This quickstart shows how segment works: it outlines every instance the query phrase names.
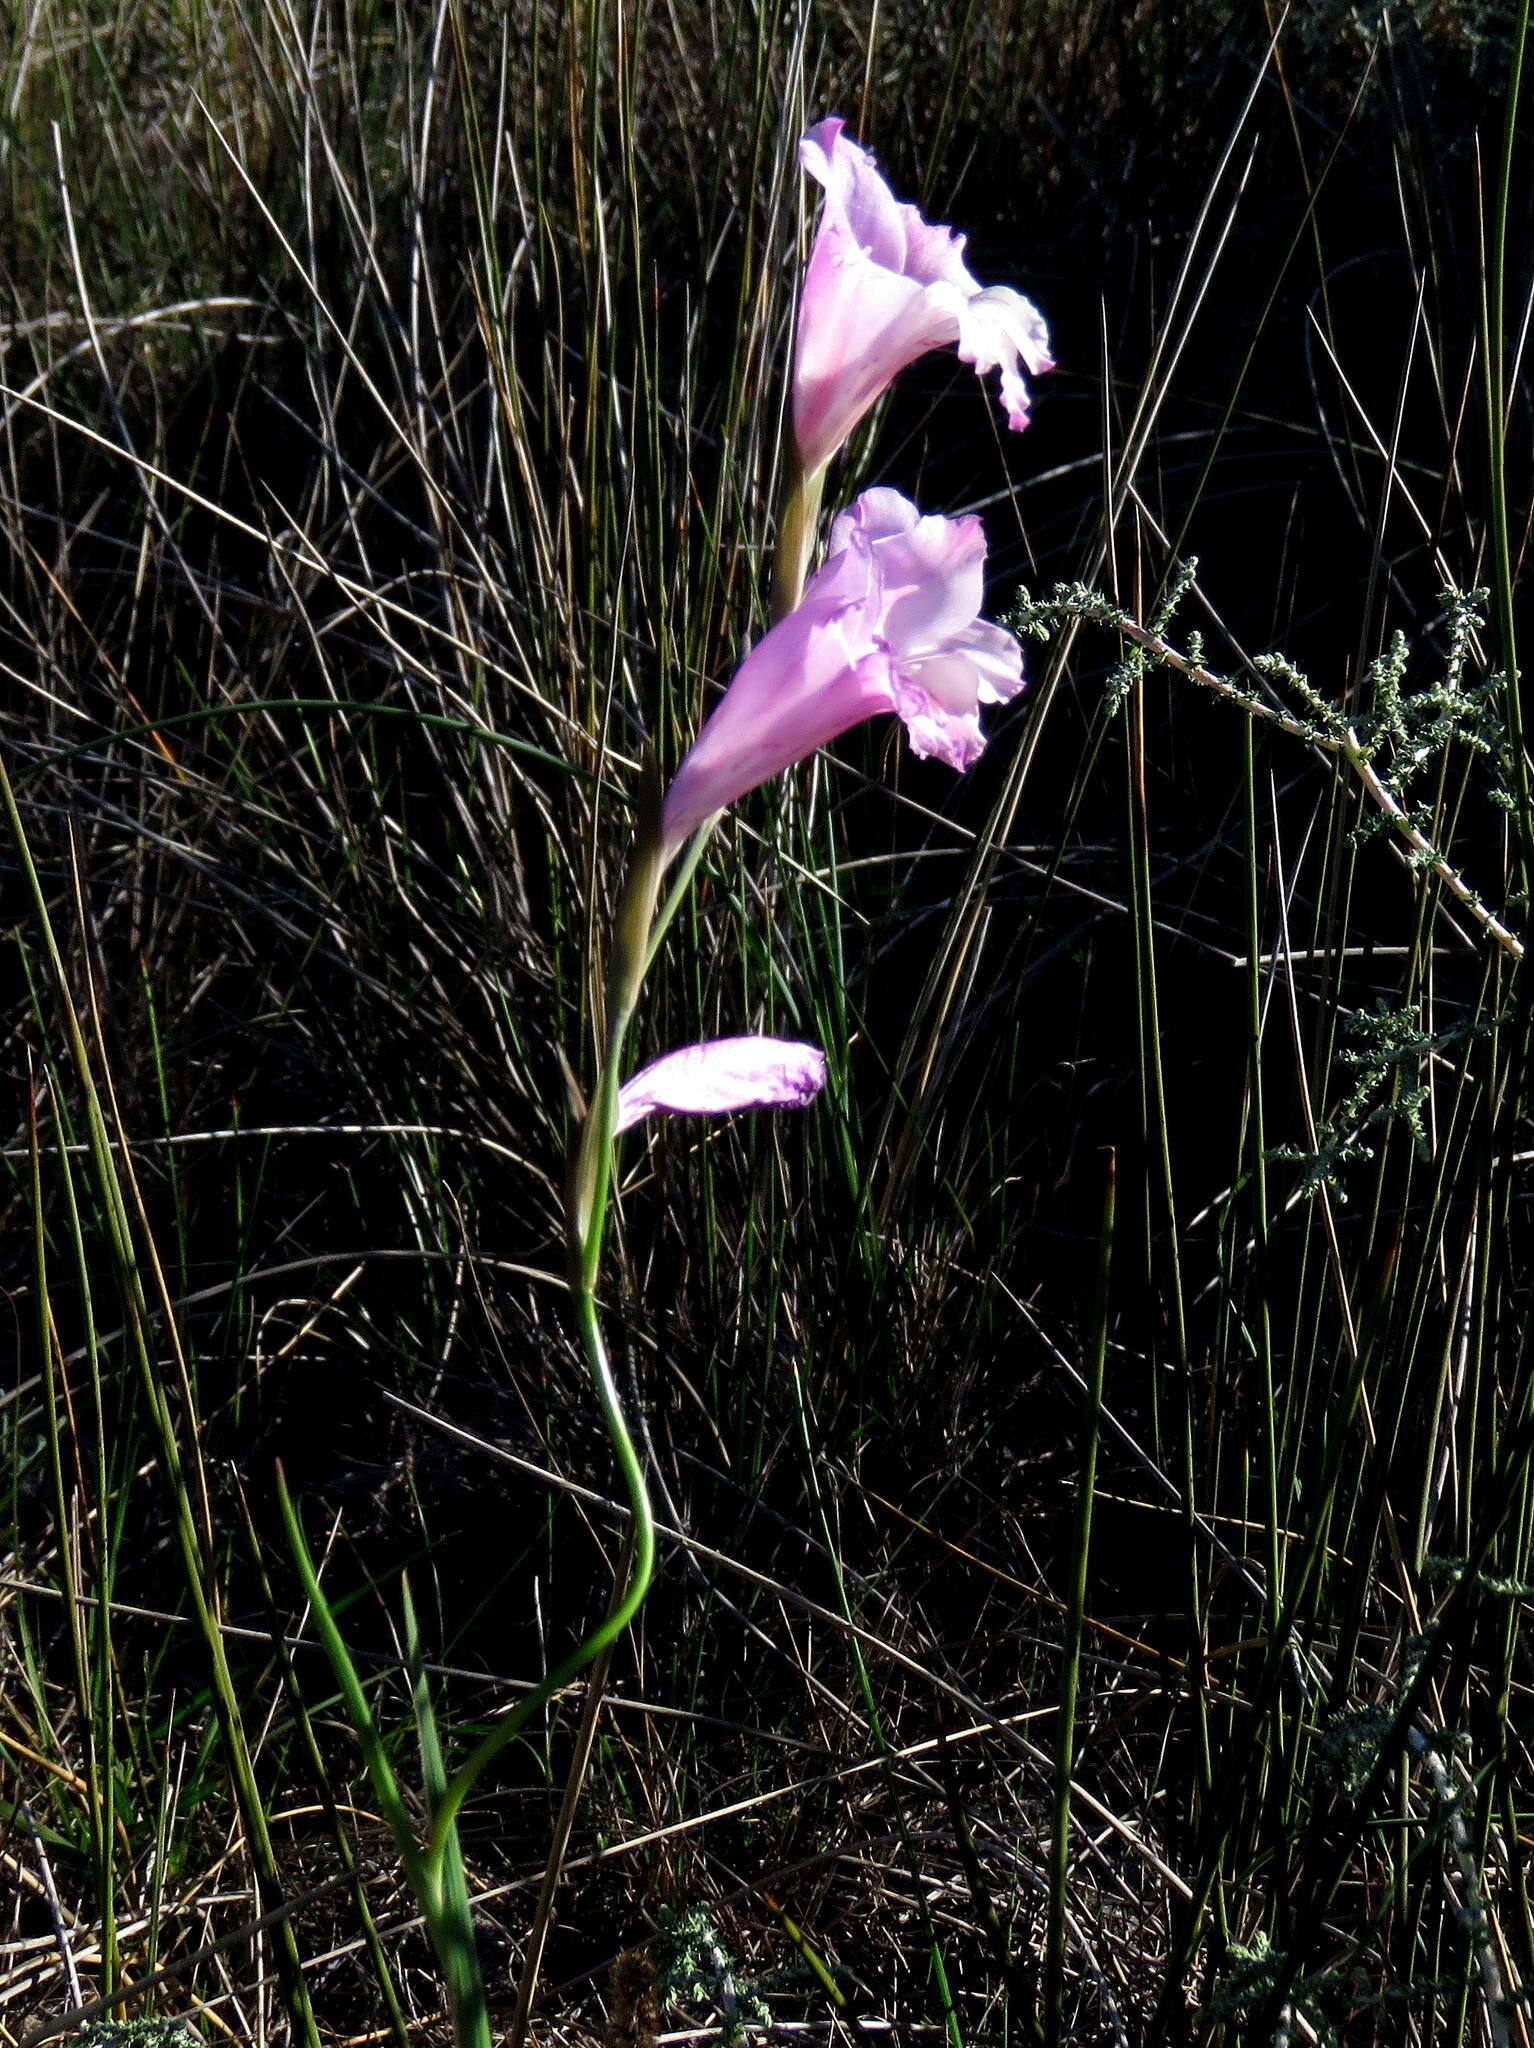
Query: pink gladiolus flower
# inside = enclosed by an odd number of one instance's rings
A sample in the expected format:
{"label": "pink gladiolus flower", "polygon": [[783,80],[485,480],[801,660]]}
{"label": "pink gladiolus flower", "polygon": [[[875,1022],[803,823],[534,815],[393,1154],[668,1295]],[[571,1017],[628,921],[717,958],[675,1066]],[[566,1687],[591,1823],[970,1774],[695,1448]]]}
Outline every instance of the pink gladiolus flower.
{"label": "pink gladiolus flower", "polygon": [[757,1107],[800,1107],[810,1102],[826,1082],[826,1054],[812,1045],[747,1034],[688,1046],[655,1060],[626,1081],[619,1090],[615,1130],[623,1131],[655,1112],[710,1114]]}
{"label": "pink gladiolus flower", "polygon": [[709,817],[868,717],[891,711],[902,717],[914,751],[964,770],[984,749],[978,706],[1007,701],[1023,686],[1021,649],[1012,634],[980,617],[987,540],[979,517],[924,516],[898,492],[878,487],[864,493],[833,523],[828,560],[809,581],[799,605],[753,647],[680,767],[664,803],[663,834],[669,854]]}
{"label": "pink gladiolus flower", "polygon": [[899,371],[927,351],[956,344],[960,357],[982,375],[997,369],[1009,427],[1020,431],[1028,422],[1029,394],[1018,364],[1037,377],[1054,368],[1045,322],[1031,302],[1007,286],[982,287],[962,260],[966,239],[946,226],[929,224],[914,206],[897,202],[866,152],[843,134],[844,122],[831,117],[810,130],[800,143],[800,163],[826,189],[823,210],[805,278],[799,315],[794,376],[794,419],[800,459],[807,474],[820,470]]}

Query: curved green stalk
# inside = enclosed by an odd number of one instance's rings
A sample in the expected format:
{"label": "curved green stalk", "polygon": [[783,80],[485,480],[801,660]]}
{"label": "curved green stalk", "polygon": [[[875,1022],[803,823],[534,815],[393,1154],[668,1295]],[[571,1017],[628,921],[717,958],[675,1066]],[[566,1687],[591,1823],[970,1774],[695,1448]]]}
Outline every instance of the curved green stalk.
{"label": "curved green stalk", "polygon": [[678,911],[714,823],[695,834],[659,916],[655,908],[668,859],[656,817],[643,833],[618,907],[608,983],[605,1041],[599,1082],[574,1149],[569,1191],[570,1283],[580,1335],[630,1506],[631,1534],[614,1599],[603,1622],[528,1693],[447,1778],[428,1703],[417,1683],[415,1701],[431,1815],[424,1844],[418,1837],[362,1685],[319,1580],[297,1513],[278,1468],[279,1500],[295,1562],[363,1754],[373,1790],[399,1850],[407,1881],[421,1906],[445,1978],[460,2048],[490,2048],[489,2023],[457,1833],[457,1819],[478,1778],[543,1708],[622,1638],[643,1605],[655,1571],[655,1523],[642,1468],[601,1332],[596,1288],[611,1207],[617,1111],[625,1044],[644,979],[665,930]]}
{"label": "curved green stalk", "polygon": [[[652,951],[656,904],[666,859],[657,822],[647,830],[637,850],[618,910],[609,978],[606,1038],[600,1078],[577,1143],[570,1182],[571,1284],[578,1326],[631,1511],[631,1559],[605,1620],[488,1734],[455,1773],[436,1808],[423,1861],[436,1883],[457,1816],[479,1776],[541,1708],[623,1636],[641,1608],[653,1576],[655,1549],[654,1518],[642,1470],[601,1333],[596,1286],[611,1203],[617,1101],[626,1038]],[[672,915],[680,896],[674,889],[666,911]],[[702,833],[694,842],[693,866],[702,849]]]}
{"label": "curved green stalk", "polygon": [[431,1813],[426,1841],[420,1844],[362,1685],[325,1596],[279,1467],[279,1499],[293,1555],[363,1753],[372,1786],[400,1854],[407,1880],[421,1906],[445,1978],[460,2048],[490,2048],[489,2023],[457,1833],[457,1817],[479,1777],[541,1709],[623,1637],[642,1605],[654,1574],[655,1523],[644,1476],[601,1333],[596,1286],[611,1203],[616,1115],[624,1046],[645,973],[665,925],[674,914],[711,828],[698,833],[659,921],[654,911],[666,862],[658,828],[647,832],[635,856],[616,919],[602,1071],[576,1147],[570,1184],[571,1286],[580,1333],[629,1502],[633,1522],[625,1565],[612,1605],[600,1626],[568,1655],[485,1737],[449,1780],[445,1775],[429,1705],[417,1683],[415,1699]]}
{"label": "curved green stalk", "polygon": [[629,1574],[602,1624],[541,1681],[471,1754],[452,1779],[435,1814],[423,1857],[427,1868],[435,1871],[440,1865],[459,1811],[477,1779],[509,1743],[517,1738],[537,1712],[564,1689],[625,1633],[645,1600],[653,1574],[655,1550],[654,1519],[641,1468],[596,1323],[595,1304],[590,1303],[590,1314],[582,1313],[582,1329],[604,1413],[627,1488],[632,1516],[633,1560]]}

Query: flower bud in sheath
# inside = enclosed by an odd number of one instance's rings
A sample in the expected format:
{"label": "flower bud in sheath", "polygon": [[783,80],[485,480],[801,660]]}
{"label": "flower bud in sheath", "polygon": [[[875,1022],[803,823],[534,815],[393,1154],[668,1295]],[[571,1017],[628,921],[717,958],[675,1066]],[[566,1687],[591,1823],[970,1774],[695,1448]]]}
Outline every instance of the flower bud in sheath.
{"label": "flower bud in sheath", "polygon": [[618,1092],[616,1130],[626,1130],[652,1113],[717,1114],[745,1108],[805,1106],[819,1091],[826,1080],[826,1055],[817,1047],[763,1036],[745,1035],[690,1045],[655,1060],[624,1083]]}

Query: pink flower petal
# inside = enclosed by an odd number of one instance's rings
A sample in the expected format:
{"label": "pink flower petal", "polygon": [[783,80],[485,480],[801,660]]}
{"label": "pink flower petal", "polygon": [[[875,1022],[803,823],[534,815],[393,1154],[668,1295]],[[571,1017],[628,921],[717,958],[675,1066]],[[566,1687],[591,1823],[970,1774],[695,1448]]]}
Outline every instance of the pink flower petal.
{"label": "pink flower petal", "polygon": [[976,708],[963,709],[943,700],[939,690],[926,687],[929,680],[940,683],[942,678],[925,674],[901,677],[895,686],[896,706],[912,750],[920,758],[936,758],[960,773],[974,763],[984,750],[985,740]]}
{"label": "pink flower petal", "polygon": [[824,1085],[827,1074],[826,1056],[817,1046],[747,1034],[693,1045],[665,1055],[643,1068],[620,1087],[615,1129],[622,1132],[652,1113],[714,1114],[755,1107],[802,1107],[812,1100]]}
{"label": "pink flower petal", "polygon": [[1046,324],[1032,302],[1008,286],[985,287],[969,298],[961,314],[961,358],[983,373],[1015,354],[1033,376],[1043,375],[1055,369]]}
{"label": "pink flower petal", "polygon": [[953,653],[963,657],[975,675],[979,703],[1005,703],[1018,694],[1025,686],[1021,645],[1013,633],[987,620],[977,618],[962,633],[955,635],[949,645]]}
{"label": "pink flower petal", "polygon": [[1053,367],[1045,324],[1030,302],[1006,286],[983,288],[964,263],[964,238],[946,226],[927,222],[916,207],[896,201],[868,153],[845,136],[843,121],[833,117],[812,127],[799,146],[802,166],[826,191],[801,297],[794,369],[794,420],[801,462],[808,473],[821,469],[900,370],[930,349],[954,345],[980,375],[997,369],[1009,425],[1020,429],[1027,421],[1028,395],[1019,364],[1038,376]]}
{"label": "pink flower petal", "polygon": [[918,507],[899,492],[889,487],[875,486],[864,491],[851,506],[844,508],[832,522],[828,554],[833,556],[852,546],[859,534],[871,545],[909,534],[923,518]]}
{"label": "pink flower petal", "polygon": [[822,469],[901,369],[927,352],[958,342],[958,314],[899,273],[884,270],[853,249],[843,250],[834,237],[815,244],[801,295],[794,376],[794,421],[801,462],[807,473]]}
{"label": "pink flower petal", "polygon": [[860,630],[867,607],[817,603],[814,578],[798,608],[755,645],[681,765],[664,801],[663,830],[668,846],[677,847],[707,819],[877,712],[894,710],[887,656]]}
{"label": "pink flower petal", "polygon": [[883,587],[884,609],[880,632],[896,656],[939,645],[964,629],[977,616],[983,597],[986,542],[982,521],[972,515],[956,519],[917,515],[916,508],[891,489],[869,490],[835,522],[832,545],[840,532],[846,545],[859,532],[873,554]]}

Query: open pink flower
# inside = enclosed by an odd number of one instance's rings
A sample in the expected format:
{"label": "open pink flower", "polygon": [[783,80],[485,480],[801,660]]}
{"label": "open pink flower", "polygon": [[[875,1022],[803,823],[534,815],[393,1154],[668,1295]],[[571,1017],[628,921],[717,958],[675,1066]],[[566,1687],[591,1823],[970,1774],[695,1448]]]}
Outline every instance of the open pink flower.
{"label": "open pink flower", "polygon": [[903,718],[914,751],[964,770],[985,747],[978,706],[1008,700],[1023,686],[1021,650],[1012,634],[980,617],[987,543],[979,517],[924,516],[898,492],[878,487],[862,494],[832,526],[828,559],[810,580],[796,609],[770,630],[748,655],[678,771],[665,800],[662,831],[669,854],[709,817],[868,717],[891,711]]}
{"label": "open pink flower", "polygon": [[897,202],[866,152],[844,135],[841,119],[829,118],[810,130],[800,143],[800,162],[825,188],[826,196],[803,287],[794,368],[794,421],[801,462],[809,474],[823,467],[902,368],[929,350],[957,344],[959,355],[980,374],[999,370],[1001,398],[1012,430],[1027,425],[1029,394],[1019,364],[1036,376],[1054,368],[1045,322],[1030,301],[1006,286],[981,287],[962,260],[966,239],[946,226],[929,224],[915,206]]}
{"label": "open pink flower", "polygon": [[815,1046],[758,1035],[746,1035],[690,1045],[655,1060],[626,1081],[619,1090],[615,1130],[623,1131],[655,1112],[707,1114],[757,1107],[800,1107],[810,1102],[826,1082],[826,1055]]}

